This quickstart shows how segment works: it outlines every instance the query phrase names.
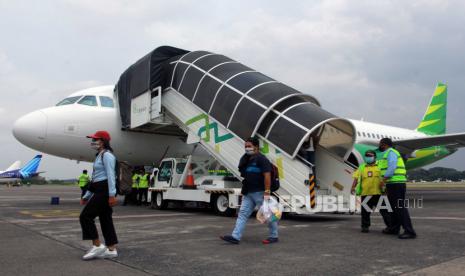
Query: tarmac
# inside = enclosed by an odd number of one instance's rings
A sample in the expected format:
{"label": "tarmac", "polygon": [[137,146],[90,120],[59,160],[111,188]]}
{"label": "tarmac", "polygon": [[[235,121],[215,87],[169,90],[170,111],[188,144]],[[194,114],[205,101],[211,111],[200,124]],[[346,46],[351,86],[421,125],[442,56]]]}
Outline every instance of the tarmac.
{"label": "tarmac", "polygon": [[[140,206],[118,206],[114,208],[114,220],[120,242],[118,249],[120,256],[114,260],[81,261],[81,257],[90,246],[89,241],[81,241],[81,231],[78,218],[81,207],[79,203],[80,191],[76,186],[48,186],[12,187],[0,186],[0,275],[213,275],[465,275],[465,189],[459,188],[409,190],[409,199],[422,199],[422,208],[411,208],[410,212],[418,237],[413,240],[399,240],[396,236],[382,235],[383,224],[379,214],[374,215],[369,233],[360,233],[360,215],[340,214],[330,214],[307,216],[290,216],[280,222],[280,243],[262,246],[261,240],[267,236],[267,228],[254,219],[250,220],[240,245],[229,245],[220,240],[218,236],[231,233],[236,218],[217,216],[207,209],[177,206],[162,211]],[[51,196],[60,196],[60,205],[50,205]]]}

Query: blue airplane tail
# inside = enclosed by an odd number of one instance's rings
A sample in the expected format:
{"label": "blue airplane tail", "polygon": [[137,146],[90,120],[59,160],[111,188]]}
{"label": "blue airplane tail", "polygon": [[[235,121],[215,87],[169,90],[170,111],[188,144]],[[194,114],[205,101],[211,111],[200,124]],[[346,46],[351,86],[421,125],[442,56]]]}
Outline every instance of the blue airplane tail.
{"label": "blue airplane tail", "polygon": [[33,159],[29,161],[26,165],[22,167],[19,171],[22,175],[28,175],[30,176],[36,174],[42,157],[42,155],[36,155]]}

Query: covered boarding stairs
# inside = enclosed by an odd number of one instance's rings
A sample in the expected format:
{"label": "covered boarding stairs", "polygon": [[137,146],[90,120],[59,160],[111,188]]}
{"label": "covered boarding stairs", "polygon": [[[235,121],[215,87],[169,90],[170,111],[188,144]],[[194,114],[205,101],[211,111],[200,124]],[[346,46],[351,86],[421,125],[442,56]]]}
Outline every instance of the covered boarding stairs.
{"label": "covered boarding stairs", "polygon": [[[156,49],[128,68],[121,76],[115,90],[118,99],[122,122],[122,127],[130,131],[142,131],[156,133],[185,133],[187,143],[198,143],[234,175],[241,177],[237,167],[244,150],[244,140],[251,136],[257,135],[261,141],[261,151],[279,168],[281,188],[275,193],[295,212],[304,213],[316,206],[310,202],[310,194],[323,195],[341,195],[346,205],[349,199],[353,168],[345,162],[353,147],[355,136],[354,128],[350,121],[336,116],[321,108],[317,100],[223,55],[202,51],[191,52],[171,47],[165,46]],[[314,137],[316,152],[316,164],[310,164],[300,154],[302,145],[310,136]],[[312,172],[313,167],[318,180],[317,187],[310,189],[309,176]]]}

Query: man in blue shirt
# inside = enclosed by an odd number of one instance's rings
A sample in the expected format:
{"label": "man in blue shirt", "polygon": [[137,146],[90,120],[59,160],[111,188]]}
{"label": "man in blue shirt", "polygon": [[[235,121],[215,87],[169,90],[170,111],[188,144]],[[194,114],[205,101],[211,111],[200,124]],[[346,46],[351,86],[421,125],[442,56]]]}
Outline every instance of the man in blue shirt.
{"label": "man in blue shirt", "polygon": [[[220,236],[220,238],[225,241],[234,244],[238,244],[240,241],[248,219],[255,209],[255,207],[260,207],[263,203],[264,200],[269,200],[271,192],[271,174],[272,166],[269,160],[259,152],[259,139],[252,137],[245,141],[245,153],[241,159],[239,165],[239,170],[243,179],[243,187],[241,192],[243,196],[241,206],[236,223],[235,227],[231,235]],[[264,244],[268,244],[278,242],[278,222],[268,222],[269,232],[269,237],[261,242]]]}
{"label": "man in blue shirt", "polygon": [[[394,149],[392,140],[388,138],[380,139],[379,150],[384,153],[382,158],[378,163],[383,179],[381,186],[383,189],[386,185],[386,192],[392,211],[390,214],[389,225],[382,233],[397,235],[401,239],[412,239],[416,237],[416,233],[412,225],[408,210],[408,202],[405,198],[406,190],[406,168],[402,157],[398,151]],[[404,230],[403,234],[399,235],[401,225]]]}

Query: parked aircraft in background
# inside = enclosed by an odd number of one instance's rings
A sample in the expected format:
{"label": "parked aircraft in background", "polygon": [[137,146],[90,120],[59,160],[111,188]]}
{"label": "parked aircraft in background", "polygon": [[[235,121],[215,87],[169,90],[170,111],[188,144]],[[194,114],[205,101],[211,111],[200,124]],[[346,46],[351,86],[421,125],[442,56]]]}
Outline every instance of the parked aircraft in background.
{"label": "parked aircraft in background", "polygon": [[0,172],[0,183],[11,183],[36,177],[43,172],[37,172],[43,155],[36,155],[33,159],[28,162],[25,166],[21,168],[21,162],[17,161],[10,166],[7,170]]}

